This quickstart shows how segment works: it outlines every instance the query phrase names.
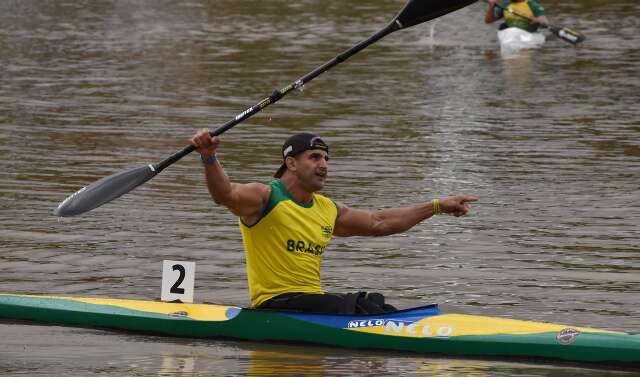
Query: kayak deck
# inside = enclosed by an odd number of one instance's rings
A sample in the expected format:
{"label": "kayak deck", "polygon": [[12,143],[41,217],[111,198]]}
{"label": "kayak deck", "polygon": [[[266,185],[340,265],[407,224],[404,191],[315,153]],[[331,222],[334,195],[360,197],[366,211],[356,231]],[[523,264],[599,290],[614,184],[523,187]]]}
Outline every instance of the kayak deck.
{"label": "kayak deck", "polygon": [[537,32],[532,33],[515,27],[510,27],[497,32],[498,39],[502,52],[508,53],[511,52],[516,52],[522,49],[533,49],[541,47],[545,42],[545,35]]}
{"label": "kayak deck", "polygon": [[35,321],[56,324],[87,327],[98,327],[182,337],[232,338],[259,341],[278,341],[301,342],[361,349],[380,349],[416,352],[425,354],[470,357],[546,359],[550,360],[604,364],[632,368],[640,368],[640,336],[622,332],[483,316],[442,313],[436,304],[379,315],[333,315],[259,310],[212,304],[190,304],[135,300],[0,294],[0,318]]}

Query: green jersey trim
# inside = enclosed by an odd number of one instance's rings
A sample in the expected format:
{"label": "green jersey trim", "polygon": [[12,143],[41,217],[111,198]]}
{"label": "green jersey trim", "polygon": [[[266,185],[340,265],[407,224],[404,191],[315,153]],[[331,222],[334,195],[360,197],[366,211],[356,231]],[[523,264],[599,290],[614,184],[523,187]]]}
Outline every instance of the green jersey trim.
{"label": "green jersey trim", "polygon": [[265,207],[258,220],[252,225],[248,225],[241,221],[244,226],[250,228],[256,225],[274,209],[277,205],[279,203],[283,201],[290,200],[296,204],[304,208],[312,208],[314,204],[313,200],[309,202],[304,202],[300,201],[293,196],[284,185],[284,183],[279,179],[275,179],[268,184],[271,188],[271,192],[267,206]]}

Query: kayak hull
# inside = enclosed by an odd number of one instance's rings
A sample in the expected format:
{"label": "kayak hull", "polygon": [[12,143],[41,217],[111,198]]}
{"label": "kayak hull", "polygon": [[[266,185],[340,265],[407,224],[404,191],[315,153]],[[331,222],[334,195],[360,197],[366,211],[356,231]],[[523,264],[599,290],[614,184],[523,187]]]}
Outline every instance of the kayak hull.
{"label": "kayak hull", "polygon": [[300,342],[352,348],[418,352],[423,354],[483,358],[516,359],[541,359],[640,368],[640,336],[621,332],[491,317],[442,313],[436,304],[379,315],[330,315],[258,310],[221,305],[169,303],[150,301],[68,297],[18,295],[0,294],[0,319],[25,320],[64,325],[107,328],[171,336],[206,338],[231,338],[258,341],[277,341]]}
{"label": "kayak hull", "polygon": [[516,52],[522,49],[531,49],[538,48],[545,43],[545,36],[539,32],[532,33],[519,28],[511,27],[499,31],[497,32],[498,39],[502,52]]}

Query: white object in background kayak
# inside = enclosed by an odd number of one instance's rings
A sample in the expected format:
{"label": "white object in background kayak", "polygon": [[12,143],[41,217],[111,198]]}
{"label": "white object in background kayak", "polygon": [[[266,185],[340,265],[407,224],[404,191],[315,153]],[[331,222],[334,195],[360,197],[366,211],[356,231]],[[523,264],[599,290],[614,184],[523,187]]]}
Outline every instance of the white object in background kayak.
{"label": "white object in background kayak", "polygon": [[532,33],[516,27],[511,27],[498,31],[498,38],[500,45],[502,51],[517,51],[521,49],[539,48],[545,41],[545,36],[539,32]]}

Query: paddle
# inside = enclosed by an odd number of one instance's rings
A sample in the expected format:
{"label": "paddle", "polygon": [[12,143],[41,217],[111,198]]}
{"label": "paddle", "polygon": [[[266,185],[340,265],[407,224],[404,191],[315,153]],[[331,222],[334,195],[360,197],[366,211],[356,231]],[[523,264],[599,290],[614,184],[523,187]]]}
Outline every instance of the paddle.
{"label": "paddle", "polygon": [[[540,24],[540,27],[544,28],[548,28],[551,32],[563,40],[572,44],[576,45],[584,41],[587,38],[582,34],[567,27],[560,28],[546,24]],[[528,20],[530,22],[535,21],[529,17],[523,15],[516,12],[497,3],[496,2],[495,6],[518,17]]]}
{"label": "paddle", "polygon": [[[279,100],[293,90],[300,87],[340,63],[387,35],[395,31],[413,26],[441,16],[471,4],[477,0],[409,0],[395,18],[384,28],[367,39],[357,44],[280,90],[276,90],[269,96],[239,114],[233,119],[209,134],[213,136],[219,135]],[[149,165],[131,169],[105,177],[81,189],[64,200],[54,211],[54,215],[64,217],[79,215],[109,202],[125,194],[154,177],[166,168],[196,149],[189,145],[155,165]]]}

